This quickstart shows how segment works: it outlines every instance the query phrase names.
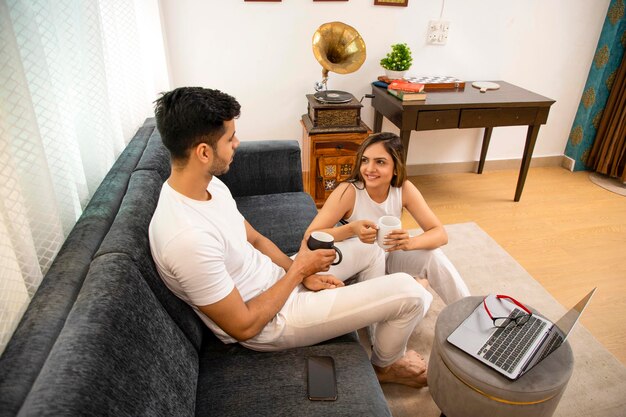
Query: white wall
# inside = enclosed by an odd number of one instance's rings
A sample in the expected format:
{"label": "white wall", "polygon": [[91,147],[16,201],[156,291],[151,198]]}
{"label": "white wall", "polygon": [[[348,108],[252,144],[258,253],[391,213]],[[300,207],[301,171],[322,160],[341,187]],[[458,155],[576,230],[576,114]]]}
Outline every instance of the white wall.
{"label": "white wall", "polygon": [[[300,118],[306,111],[306,94],[312,94],[314,82],[321,79],[321,67],[314,57],[311,48],[312,35],[321,24],[332,21],[341,21],[355,27],[363,37],[367,46],[367,60],[359,71],[346,75],[331,74],[329,88],[349,91],[359,98],[370,91],[370,83],[384,72],[378,62],[387,52],[392,43],[407,42],[413,51],[414,63],[408,75],[450,75],[466,80],[504,80],[556,100],[546,125],[541,128],[534,156],[552,156],[563,153],[610,0],[447,0],[442,18],[451,22],[449,40],[446,46],[426,45],[426,30],[429,20],[439,18],[443,0],[410,0],[407,8],[374,6],[374,0],[351,0],[347,2],[314,2],[310,0],[284,0],[280,2],[246,2],[239,0],[160,0],[171,87],[198,85],[222,90],[236,97],[242,105],[242,117],[236,122],[239,140],[278,139],[301,139]],[[413,133],[407,163],[414,164],[475,161],[479,156],[482,128]],[[523,150],[526,129],[522,127],[494,128],[488,156],[490,160],[520,158]],[[372,128],[373,113],[369,100],[365,99],[361,117]],[[383,130],[398,132],[397,128],[385,120]]]}
{"label": "white wall", "polygon": [[161,23],[160,8],[158,0],[134,0],[138,34],[142,48],[140,60],[143,66],[144,82],[146,85],[146,91],[153,93],[149,96],[154,100],[158,97],[160,92],[166,91],[170,89],[170,83],[164,45],[165,41]]}

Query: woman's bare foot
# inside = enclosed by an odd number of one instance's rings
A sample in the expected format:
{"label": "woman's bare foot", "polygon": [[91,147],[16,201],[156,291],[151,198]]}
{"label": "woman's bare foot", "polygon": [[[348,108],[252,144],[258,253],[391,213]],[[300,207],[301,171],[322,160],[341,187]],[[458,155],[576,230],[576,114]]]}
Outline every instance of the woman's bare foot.
{"label": "woman's bare foot", "polygon": [[416,388],[421,388],[427,386],[427,364],[423,357],[413,350],[408,350],[402,358],[385,368],[374,366],[378,380],[382,383],[387,382],[396,383],[410,386]]}
{"label": "woman's bare foot", "polygon": [[418,283],[422,285],[425,289],[428,289],[430,285],[429,286],[429,282],[427,279],[416,276],[415,278]]}

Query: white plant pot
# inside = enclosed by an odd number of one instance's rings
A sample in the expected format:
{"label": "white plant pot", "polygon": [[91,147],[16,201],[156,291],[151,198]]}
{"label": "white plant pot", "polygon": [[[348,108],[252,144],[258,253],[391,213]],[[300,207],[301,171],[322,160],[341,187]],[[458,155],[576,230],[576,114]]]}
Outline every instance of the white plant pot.
{"label": "white plant pot", "polygon": [[397,71],[385,69],[386,76],[391,80],[402,79],[405,75],[407,71]]}

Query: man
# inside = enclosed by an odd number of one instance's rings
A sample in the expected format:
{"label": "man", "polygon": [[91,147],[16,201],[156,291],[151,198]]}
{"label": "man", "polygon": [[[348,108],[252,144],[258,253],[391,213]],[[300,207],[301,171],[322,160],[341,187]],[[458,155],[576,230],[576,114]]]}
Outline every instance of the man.
{"label": "man", "polygon": [[[256,231],[240,214],[229,190],[216,176],[227,172],[239,143],[235,133],[235,119],[240,115],[240,105],[233,97],[216,90],[186,87],[167,92],[156,101],[155,114],[163,142],[171,154],[171,175],[164,184],[149,230],[151,250],[161,278],[178,297],[190,304],[210,329],[225,343],[237,342],[253,350],[270,351],[314,344],[375,323],[376,329],[373,339],[372,363],[380,380],[421,387],[426,385],[426,363],[415,351],[405,352],[408,338],[429,307],[433,297],[411,277],[402,273],[384,276],[384,255],[376,245],[364,245],[357,241],[343,248],[344,260],[340,265],[329,267],[336,257],[333,249],[309,251],[304,240],[297,255],[292,259],[282,253],[276,245]],[[342,280],[358,273],[361,282],[346,287]]]}

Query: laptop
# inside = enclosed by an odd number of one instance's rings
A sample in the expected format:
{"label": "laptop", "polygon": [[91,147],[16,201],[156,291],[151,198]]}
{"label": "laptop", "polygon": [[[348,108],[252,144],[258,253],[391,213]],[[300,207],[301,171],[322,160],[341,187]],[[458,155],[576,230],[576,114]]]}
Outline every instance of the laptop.
{"label": "laptop", "polygon": [[[513,319],[504,327],[499,328],[495,327],[492,317],[507,317],[512,319],[519,316],[525,316],[526,312],[518,305],[506,297],[501,297],[490,294],[474,310],[467,319],[462,322],[447,339],[450,343],[512,380],[517,379],[554,351],[564,342],[592,297],[596,289],[594,288],[581,300],[554,324],[550,321],[533,313],[523,325],[517,325]],[[485,303],[489,311],[485,307]]]}

